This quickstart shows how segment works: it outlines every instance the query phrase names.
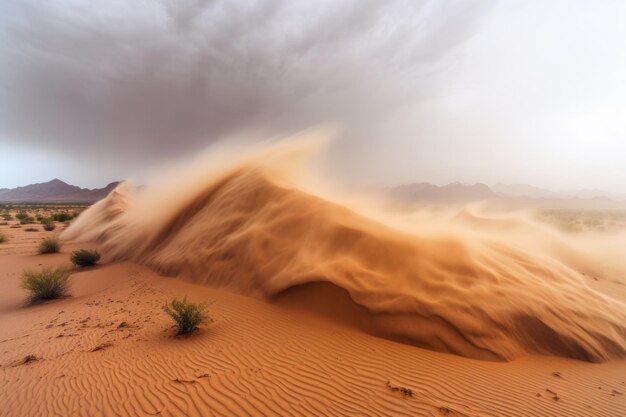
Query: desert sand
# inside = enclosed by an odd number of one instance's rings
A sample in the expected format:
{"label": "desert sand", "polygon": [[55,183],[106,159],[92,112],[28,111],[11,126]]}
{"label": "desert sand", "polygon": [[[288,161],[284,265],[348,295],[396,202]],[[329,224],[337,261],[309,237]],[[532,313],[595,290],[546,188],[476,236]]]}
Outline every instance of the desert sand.
{"label": "desert sand", "polygon": [[[281,148],[201,175],[193,169],[170,184],[137,192],[127,182],[79,216],[68,228],[47,232],[0,226],[8,241],[0,245],[0,416],[127,416],[288,415],[626,416],[626,278],[620,262],[600,264],[593,250],[584,251],[583,242],[519,215],[497,215],[471,208],[438,217],[431,213],[418,215],[414,223],[394,221],[330,199],[288,178],[273,164],[286,154]],[[29,306],[19,284],[20,272],[29,267],[67,264],[71,250],[96,247],[104,256],[100,265],[73,273],[68,297]],[[190,335],[180,337],[161,307],[174,296],[207,303],[212,320]],[[64,243],[60,254],[37,255],[37,245],[44,236],[58,235]]]}
{"label": "desert sand", "polygon": [[[66,244],[60,254],[36,255],[36,245],[43,232],[32,232],[0,226],[10,240],[0,246],[0,321],[0,399],[2,416],[115,416],[300,415],[434,415],[497,416],[508,415],[611,416],[626,415],[626,360],[615,360],[600,364],[551,356],[530,355],[506,363],[471,359],[448,353],[440,353],[370,335],[355,324],[359,311],[337,307],[323,315],[310,314],[305,306],[295,307],[298,296],[272,303],[159,275],[142,265],[105,259],[102,266],[72,275],[71,297],[32,306],[25,304],[25,293],[17,286],[21,269],[39,265],[66,265],[70,251],[84,245]],[[170,297],[188,295],[195,301],[213,302],[209,310],[214,320],[189,337],[176,337],[170,319],[159,309]],[[404,394],[395,387],[411,389],[411,394]],[[334,291],[336,301],[347,301]],[[23,363],[30,354],[37,359]]]}

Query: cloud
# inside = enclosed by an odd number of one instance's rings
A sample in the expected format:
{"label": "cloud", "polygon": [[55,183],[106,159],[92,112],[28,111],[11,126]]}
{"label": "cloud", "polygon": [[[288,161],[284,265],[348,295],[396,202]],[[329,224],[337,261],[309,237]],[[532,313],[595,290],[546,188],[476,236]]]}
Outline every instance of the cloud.
{"label": "cloud", "polygon": [[340,122],[362,134],[385,122],[394,109],[428,94],[429,85],[419,79],[438,67],[443,57],[470,38],[488,5],[480,2],[351,0],[314,2],[210,0],[109,2],[9,0],[0,7],[0,137],[5,141],[40,147],[56,147],[85,156],[94,153],[135,161],[156,161],[171,155],[194,150],[223,135],[251,128],[272,132],[302,128],[320,122]]}

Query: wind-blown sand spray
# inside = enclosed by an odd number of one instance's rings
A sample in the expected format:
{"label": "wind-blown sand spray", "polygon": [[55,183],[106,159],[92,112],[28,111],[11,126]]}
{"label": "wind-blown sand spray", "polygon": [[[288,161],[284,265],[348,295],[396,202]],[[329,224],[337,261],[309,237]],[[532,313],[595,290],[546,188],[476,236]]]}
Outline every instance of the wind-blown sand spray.
{"label": "wind-blown sand spray", "polygon": [[[349,302],[368,312],[368,330],[380,335],[405,341],[424,347],[482,359],[510,360],[531,353],[556,355],[592,361],[602,361],[626,356],[626,305],[589,287],[581,273],[595,273],[594,264],[555,232],[520,215],[495,215],[470,207],[455,213],[422,211],[403,221],[385,214],[343,205],[321,196],[304,176],[294,174],[294,168],[316,143],[310,140],[283,143],[240,158],[236,163],[223,152],[177,172],[170,180],[136,193],[126,183],[82,214],[61,236],[67,240],[97,240],[110,259],[126,259],[145,264],[164,274],[181,276],[194,282],[267,299],[278,299],[291,292],[310,293],[310,297],[333,297],[329,300],[317,299],[319,303]],[[319,292],[316,282],[335,289]],[[336,296],[344,290],[350,298]]]}

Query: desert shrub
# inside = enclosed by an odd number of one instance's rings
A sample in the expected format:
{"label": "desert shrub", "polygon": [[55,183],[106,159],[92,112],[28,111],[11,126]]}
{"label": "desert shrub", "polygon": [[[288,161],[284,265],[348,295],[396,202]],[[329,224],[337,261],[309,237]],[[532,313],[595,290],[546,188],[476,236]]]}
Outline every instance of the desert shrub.
{"label": "desert shrub", "polygon": [[73,264],[77,266],[82,267],[92,266],[96,264],[99,260],[101,256],[99,252],[95,250],[80,249],[76,251],[72,252],[70,259]]}
{"label": "desert shrub", "polygon": [[178,334],[180,335],[189,333],[197,329],[197,326],[201,323],[211,319],[205,312],[207,307],[206,304],[188,302],[186,297],[181,300],[174,298],[168,303],[163,306],[163,311],[169,315],[176,323],[178,327]]}
{"label": "desert shrub", "polygon": [[52,221],[47,221],[43,223],[43,226],[44,230],[49,231],[51,231],[55,230],[56,226],[55,225]]}
{"label": "desert shrub", "polygon": [[4,221],[2,222],[0,222],[0,225],[6,225],[4,226],[8,225],[8,222]]}
{"label": "desert shrub", "polygon": [[34,219],[32,217],[28,216],[25,217],[20,219],[20,224],[29,224],[34,223]]}
{"label": "desert shrub", "polygon": [[66,294],[68,289],[71,272],[70,268],[62,267],[52,268],[48,267],[44,267],[40,270],[26,270],[22,273],[21,282],[21,287],[30,292],[30,301],[33,302],[40,300],[45,300],[58,298]]}
{"label": "desert shrub", "polygon": [[58,253],[60,250],[60,245],[59,241],[53,238],[48,238],[43,240],[40,244],[38,248],[38,252],[41,254]]}
{"label": "desert shrub", "polygon": [[27,232],[37,232],[39,229],[33,227],[29,227],[25,229],[23,229]]}
{"label": "desert shrub", "polygon": [[4,234],[0,233],[0,243],[4,243],[6,240],[6,238]]}
{"label": "desert shrub", "polygon": [[71,220],[73,218],[71,214],[66,212],[62,212],[58,213],[54,213],[51,217],[51,220],[59,222],[65,222]]}
{"label": "desert shrub", "polygon": [[45,217],[41,215],[38,215],[35,217],[38,222],[43,223],[44,223],[46,219]]}
{"label": "desert shrub", "polygon": [[29,217],[27,213],[23,211],[20,211],[15,215],[16,219],[21,220]]}
{"label": "desert shrub", "polygon": [[14,224],[9,227],[11,228],[21,228],[21,225],[17,224]]}
{"label": "desert shrub", "polygon": [[5,221],[9,221],[12,220],[13,217],[9,214],[3,214],[2,217]]}

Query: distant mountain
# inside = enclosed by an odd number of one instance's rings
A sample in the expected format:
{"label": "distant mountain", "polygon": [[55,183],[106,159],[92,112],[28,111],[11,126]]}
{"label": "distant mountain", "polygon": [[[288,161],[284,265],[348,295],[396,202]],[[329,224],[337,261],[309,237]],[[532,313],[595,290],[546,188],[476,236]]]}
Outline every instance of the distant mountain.
{"label": "distant mountain", "polygon": [[615,200],[620,200],[622,201],[626,200],[626,195],[622,195],[608,192],[603,190],[595,189],[581,189],[579,190],[574,190],[570,192],[570,194],[579,198],[609,198]]}
{"label": "distant mountain", "polygon": [[457,182],[443,186],[439,186],[429,183],[414,183],[385,189],[385,195],[393,202],[411,206],[415,204],[440,204],[453,203],[460,204],[487,200],[498,206],[507,207],[529,207],[545,209],[583,209],[587,210],[600,209],[626,209],[626,200],[607,196],[594,192],[588,193],[593,197],[583,197],[584,193],[579,196],[575,194],[563,194],[525,184],[497,184],[492,188],[480,183],[470,185]]}
{"label": "distant mountain", "polygon": [[404,185],[389,189],[388,192],[392,198],[408,203],[421,201],[428,202],[453,202],[458,203],[490,199],[496,197],[495,193],[486,185],[479,183],[471,185],[456,182],[443,186],[439,186],[429,183],[415,183]]}
{"label": "distant mountain", "polygon": [[95,202],[107,196],[120,182],[112,182],[103,188],[97,189],[87,189],[68,184],[58,179],[54,179],[48,182],[33,184],[21,187],[10,189],[0,189],[0,202]]}
{"label": "distant mountain", "polygon": [[498,183],[492,187],[492,190],[497,193],[510,197],[544,198],[566,198],[570,196],[559,193],[526,184],[506,184]]}

